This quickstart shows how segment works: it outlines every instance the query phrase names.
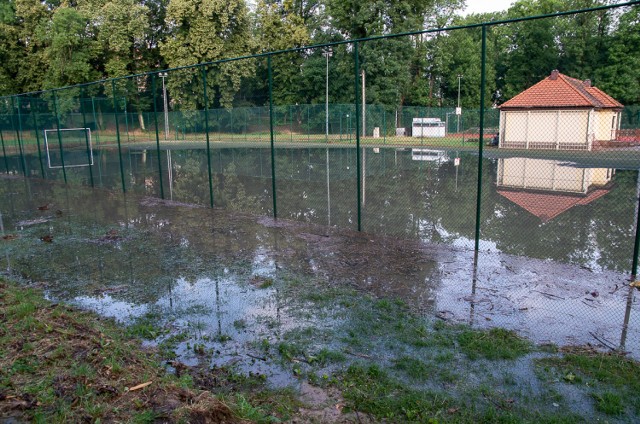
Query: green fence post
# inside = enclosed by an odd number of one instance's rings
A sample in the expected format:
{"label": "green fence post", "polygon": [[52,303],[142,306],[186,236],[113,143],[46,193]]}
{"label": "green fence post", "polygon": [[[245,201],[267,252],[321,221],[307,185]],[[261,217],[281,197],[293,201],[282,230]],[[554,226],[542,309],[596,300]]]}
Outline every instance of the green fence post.
{"label": "green fence post", "polygon": [[122,156],[121,139],[119,129],[119,122],[117,114],[117,99],[116,101],[117,94],[115,80],[112,80],[112,94],[113,100],[114,114],[116,129],[116,136],[118,148],[119,162],[120,166],[121,180],[122,188],[123,192],[126,192],[126,186],[125,181],[124,168]]}
{"label": "green fence post", "polygon": [[9,174],[8,158],[7,157],[4,139],[2,132],[2,130],[0,127],[0,141],[2,144],[3,155],[5,164],[6,173]]}
{"label": "green fence post", "polygon": [[54,113],[56,120],[56,126],[57,132],[60,151],[63,174],[65,184],[67,184],[67,180],[66,169],[64,159],[64,154],[61,136],[60,125],[60,120],[57,107],[57,100],[56,91],[52,91],[53,97]]}
{"label": "green fence post", "polygon": [[477,186],[476,216],[475,239],[474,251],[479,252],[480,228],[481,207],[482,187],[482,166],[483,156],[484,134],[484,110],[486,83],[486,35],[487,29],[486,25],[482,25],[481,63],[481,80],[480,103],[479,143],[478,165]]}
{"label": "green fence post", "polygon": [[[636,219],[635,238],[633,256],[631,274],[631,280],[632,282],[636,280],[638,267],[638,257],[640,253],[640,196],[638,196],[638,211]],[[639,168],[637,179],[640,179],[640,170]]]}
{"label": "green fence post", "polygon": [[92,109],[94,121],[96,143],[99,144],[100,142],[99,137],[99,133],[98,122],[96,113],[95,108],[95,98],[92,96],[91,100],[92,104]]}
{"label": "green fence post", "polygon": [[129,143],[131,142],[130,137],[130,133],[128,119],[127,106],[127,102],[126,97],[123,97],[123,104],[124,102],[123,110],[125,119],[125,123],[127,136],[127,142]]}
{"label": "green fence post", "polygon": [[[25,157],[21,140],[20,130],[19,127],[21,127],[20,106],[20,98],[18,97],[11,97],[12,107],[12,112],[16,110],[16,114],[18,121],[18,126],[13,124],[13,117],[12,119],[12,125],[16,133],[17,140],[20,157],[21,164],[23,169],[24,176],[26,177],[28,176]],[[14,99],[16,99],[17,103],[17,108],[15,104]],[[12,113],[12,117],[15,114]]]}
{"label": "green fence post", "polygon": [[89,136],[87,130],[88,129],[87,124],[86,117],[84,109],[82,100],[85,96],[86,92],[83,87],[81,91],[80,106],[80,110],[82,115],[84,131],[85,135],[85,143],[87,151],[87,155],[89,172],[91,187],[94,188],[94,180],[92,167],[93,165],[93,156],[89,140]]}
{"label": "green fence post", "polygon": [[356,161],[357,165],[356,169],[357,179],[357,230],[361,232],[361,168],[360,145],[360,98],[359,93],[360,89],[359,78],[359,51],[358,53],[359,44],[356,40],[354,43],[354,77],[355,99],[355,113],[356,149]]}
{"label": "green fence post", "polygon": [[272,64],[271,55],[267,56],[268,74],[269,98],[269,109],[270,131],[271,162],[272,172],[272,189],[273,207],[274,219],[277,219],[277,206],[276,185],[275,162],[274,130],[273,113],[273,87],[272,68]]}
{"label": "green fence post", "polygon": [[206,144],[208,171],[210,202],[210,207],[213,208],[214,206],[214,196],[213,187],[210,144],[209,129],[208,101],[207,90],[207,78],[205,66],[203,64],[202,69],[203,92],[204,100],[205,130]]}
{"label": "green fence post", "polygon": [[152,74],[152,85],[153,97],[154,113],[154,117],[156,140],[156,146],[158,166],[160,191],[161,197],[163,200],[164,198],[163,182],[161,161],[160,143],[158,123],[157,116],[157,101],[156,78],[156,74]]}
{"label": "green fence post", "polygon": [[383,106],[383,145],[386,145],[386,131],[387,133],[386,124],[386,111]]}
{"label": "green fence post", "polygon": [[41,148],[40,144],[38,124],[37,117],[37,110],[32,98],[30,100],[31,112],[33,117],[34,131],[36,136],[36,140],[38,152],[39,161],[40,165],[42,178],[46,179],[44,168]]}
{"label": "green fence post", "polygon": [[310,111],[308,103],[306,106],[307,112],[307,141],[309,144],[310,140]]}

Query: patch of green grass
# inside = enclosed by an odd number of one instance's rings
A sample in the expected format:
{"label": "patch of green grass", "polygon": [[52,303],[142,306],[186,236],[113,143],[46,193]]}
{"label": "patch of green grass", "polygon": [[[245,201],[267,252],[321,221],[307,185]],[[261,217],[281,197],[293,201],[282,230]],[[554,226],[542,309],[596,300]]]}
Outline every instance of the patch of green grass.
{"label": "patch of green grass", "polygon": [[246,320],[242,319],[238,319],[240,320],[235,320],[233,323],[234,328],[238,330],[243,330],[247,328],[247,324]]}
{"label": "patch of green grass", "polygon": [[281,342],[283,343],[278,344],[278,351],[282,358],[287,361],[290,361],[295,358],[304,355],[304,351],[299,345],[291,343]]}
{"label": "patch of green grass", "polygon": [[333,350],[326,348],[322,348],[315,356],[319,364],[324,365],[331,363],[342,363],[346,361],[346,356],[341,352]]}
{"label": "patch of green grass", "polygon": [[357,365],[351,365],[342,378],[343,394],[351,409],[371,413],[374,417],[392,422],[429,422],[430,419],[442,414],[446,410],[455,406],[455,402],[448,396],[442,393],[412,390],[392,379],[386,372],[376,365],[365,366]]}
{"label": "patch of green grass", "polygon": [[151,312],[136,319],[132,324],[127,327],[127,334],[132,337],[136,337],[149,340],[155,339],[166,332],[166,330],[160,326],[161,318],[159,314]]}
{"label": "patch of green grass", "polygon": [[533,348],[532,344],[512,331],[499,328],[493,328],[489,330],[474,330],[470,329],[460,332],[457,336],[458,343],[462,351],[472,360],[482,357],[490,360],[505,359],[515,359],[531,352]]}
{"label": "patch of green grass", "polygon": [[[640,372],[640,363],[624,356],[613,353],[600,353],[589,350],[582,351],[576,348],[575,352],[559,357],[552,357],[537,359],[536,364],[544,371],[553,375],[556,380],[575,385],[590,394],[594,400],[596,409],[606,414],[617,415],[624,413],[624,406],[630,406],[634,414],[640,414],[640,381],[637,377]],[[621,403],[624,398],[624,405]]]}
{"label": "patch of green grass", "polygon": [[436,368],[434,364],[428,364],[418,359],[407,356],[402,356],[394,361],[394,368],[403,372],[414,380],[422,380],[434,375]]}
{"label": "patch of green grass", "polygon": [[608,415],[621,415],[624,411],[624,405],[621,397],[618,393],[606,392],[601,394],[594,394],[593,396],[596,401],[596,409]]}

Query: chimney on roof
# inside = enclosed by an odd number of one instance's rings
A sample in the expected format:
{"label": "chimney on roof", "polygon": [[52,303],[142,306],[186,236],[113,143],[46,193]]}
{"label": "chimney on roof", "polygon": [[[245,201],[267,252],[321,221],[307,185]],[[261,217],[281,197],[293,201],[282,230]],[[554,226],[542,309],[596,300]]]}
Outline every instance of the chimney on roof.
{"label": "chimney on roof", "polygon": [[559,73],[560,72],[556,69],[552,71],[550,75],[550,80],[557,80]]}
{"label": "chimney on roof", "polygon": [[583,85],[586,87],[591,87],[591,80],[589,79],[587,79],[583,81]]}

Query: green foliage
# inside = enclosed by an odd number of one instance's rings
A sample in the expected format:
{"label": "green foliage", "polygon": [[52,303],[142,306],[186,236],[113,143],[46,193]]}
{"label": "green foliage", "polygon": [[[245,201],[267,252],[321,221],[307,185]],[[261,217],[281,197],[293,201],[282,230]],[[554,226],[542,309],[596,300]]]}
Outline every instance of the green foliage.
{"label": "green foliage", "polygon": [[[172,67],[180,67],[257,53],[347,39],[471,24],[610,4],[608,0],[517,0],[507,11],[461,17],[463,0],[344,1],[340,0],[260,0],[250,11],[245,0],[86,0],[79,2],[17,0],[0,3],[0,94],[32,91]],[[638,104],[640,97],[638,7],[611,10],[488,27],[485,106],[498,105],[547,76],[555,68],[572,77],[590,80],[624,104]],[[457,106],[459,81],[461,106],[465,109],[478,106],[480,97],[481,28],[472,28],[442,33],[360,42],[360,67],[366,72],[366,103],[384,105],[390,114],[406,105],[427,106]],[[327,62],[320,49],[313,49],[272,56],[273,99],[276,105],[313,104],[324,102]],[[261,106],[268,102],[267,65],[263,58],[227,62],[207,67],[208,107]],[[200,69],[172,71],[167,80],[170,109],[188,113],[205,107]],[[350,103],[354,101],[353,45],[333,46],[333,55],[328,61],[330,103]],[[119,81],[116,86],[133,110],[137,111],[141,130],[146,128],[144,112],[152,110],[151,77]],[[110,87],[89,86],[85,95],[111,96]]]}
{"label": "green foliage", "polygon": [[458,342],[463,352],[471,359],[475,359],[481,357],[492,360],[501,359],[515,359],[530,352],[533,347],[530,342],[518,336],[515,332],[499,328],[494,328],[486,331],[468,330],[462,332],[457,336]]}
{"label": "green foliage", "polygon": [[[172,0],[167,9],[167,21],[172,30],[168,38],[161,43],[161,53],[170,67],[179,67],[226,58],[243,56],[252,52],[253,46],[246,4],[241,0]],[[225,62],[215,68],[215,72],[210,72],[207,82],[212,93],[217,92],[222,106],[230,107],[236,92],[240,89],[241,80],[253,74],[255,66],[247,61]],[[204,104],[203,94],[195,95],[193,93],[202,93],[200,73],[194,70],[174,73],[168,81],[168,89],[174,100],[182,109],[191,110]]]}
{"label": "green foliage", "polygon": [[640,413],[640,383],[635,377],[640,371],[640,364],[632,359],[616,354],[607,354],[590,351],[581,352],[578,348],[577,352],[565,354],[561,357],[544,358],[537,361],[539,365],[545,367],[546,371],[560,376],[564,384],[572,384],[586,389],[590,394],[595,403],[596,409],[608,415],[618,415],[623,413],[626,407],[630,407],[635,413]]}

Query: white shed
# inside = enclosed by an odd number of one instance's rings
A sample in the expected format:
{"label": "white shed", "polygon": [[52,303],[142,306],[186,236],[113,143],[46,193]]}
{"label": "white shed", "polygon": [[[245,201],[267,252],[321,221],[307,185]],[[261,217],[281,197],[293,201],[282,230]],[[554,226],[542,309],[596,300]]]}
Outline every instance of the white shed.
{"label": "white shed", "polygon": [[444,122],[438,118],[413,118],[412,127],[412,137],[445,137],[445,122]]}
{"label": "white shed", "polygon": [[620,116],[623,105],[599,89],[591,85],[590,80],[582,81],[569,77],[554,70],[548,77],[522,92],[500,106],[500,148],[575,150],[591,150],[597,142],[615,141],[620,125]]}

